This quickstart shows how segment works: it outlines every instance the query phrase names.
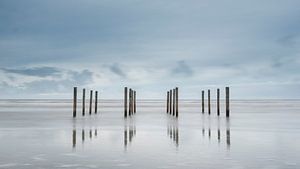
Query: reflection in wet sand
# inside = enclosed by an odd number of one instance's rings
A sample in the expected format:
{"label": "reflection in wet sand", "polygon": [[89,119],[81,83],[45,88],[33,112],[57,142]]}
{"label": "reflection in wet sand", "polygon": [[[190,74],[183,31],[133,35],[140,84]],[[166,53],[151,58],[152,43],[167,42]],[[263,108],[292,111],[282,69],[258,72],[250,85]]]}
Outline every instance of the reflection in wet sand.
{"label": "reflection in wet sand", "polygon": [[230,143],[231,145],[230,138],[230,120],[228,117],[226,120],[226,139],[227,147],[230,148]]}
{"label": "reflection in wet sand", "polygon": [[[231,143],[230,140],[230,120],[228,119],[226,119],[226,125],[222,131],[222,128],[220,126],[220,119],[218,119],[217,130],[216,129],[218,143],[222,142],[221,141],[221,135],[223,130],[224,130],[226,135],[225,139],[226,137],[226,142],[227,148],[230,148]],[[206,136],[206,132],[205,132],[207,129],[207,136],[210,141],[211,139],[211,137],[214,131],[214,130],[211,129],[211,125],[209,121],[208,126],[209,127],[206,127],[204,122],[203,120],[202,131],[202,136],[204,137]]]}
{"label": "reflection in wet sand", "polygon": [[174,143],[175,143],[176,147],[180,146],[179,145],[179,136],[178,123],[177,119],[171,119],[173,120],[168,122],[167,130],[167,134]]}
{"label": "reflection in wet sand", "polygon": [[[76,137],[77,130],[75,129],[73,129],[72,134],[72,147],[75,148],[76,148],[76,147],[77,135]],[[85,141],[85,129],[82,129],[81,132],[81,138],[83,144]],[[93,130],[91,129],[89,129],[89,138],[92,139],[93,137]],[[94,138],[98,137],[97,136],[97,129],[95,129],[94,132]]]}
{"label": "reflection in wet sand", "polygon": [[124,146],[126,150],[127,147],[129,142],[130,143],[131,143],[133,139],[136,135],[136,127],[134,121],[130,121],[128,125],[127,121],[125,121],[124,130]]}

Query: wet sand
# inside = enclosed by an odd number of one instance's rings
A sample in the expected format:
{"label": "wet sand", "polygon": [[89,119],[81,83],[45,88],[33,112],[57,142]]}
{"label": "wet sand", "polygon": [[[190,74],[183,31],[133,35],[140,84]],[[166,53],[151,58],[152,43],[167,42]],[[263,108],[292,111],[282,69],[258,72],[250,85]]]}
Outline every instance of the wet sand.
{"label": "wet sand", "polygon": [[299,168],[300,141],[300,100],[231,100],[231,115],[229,119],[225,118],[225,106],[221,103],[221,117],[216,116],[215,102],[212,101],[211,115],[201,113],[201,102],[197,100],[180,100],[178,119],[166,114],[165,100],[147,100],[137,101],[137,114],[131,118],[123,119],[123,105],[122,100],[100,100],[97,115],[93,114],[82,117],[80,103],[77,110],[78,118],[72,119],[72,105],[71,100],[0,100],[0,168],[117,168],[182,168],[186,169],[205,168],[281,168],[288,169]]}

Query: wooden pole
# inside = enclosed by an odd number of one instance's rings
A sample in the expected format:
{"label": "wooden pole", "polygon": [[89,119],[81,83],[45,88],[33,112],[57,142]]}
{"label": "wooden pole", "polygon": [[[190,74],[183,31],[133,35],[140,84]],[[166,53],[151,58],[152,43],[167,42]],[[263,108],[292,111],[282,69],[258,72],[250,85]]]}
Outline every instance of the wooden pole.
{"label": "wooden pole", "polygon": [[202,113],[204,113],[204,105],[205,107],[204,100],[204,92],[206,91],[202,90]]}
{"label": "wooden pole", "polygon": [[134,113],[136,113],[136,91],[134,91]]}
{"label": "wooden pole", "polygon": [[130,87],[129,92],[129,116],[131,116],[132,110],[132,90]]}
{"label": "wooden pole", "polygon": [[176,95],[176,117],[178,117],[178,106],[179,108],[178,103],[178,87],[175,88],[176,93],[175,91]]}
{"label": "wooden pole", "polygon": [[77,103],[77,87],[74,87],[73,96],[73,116],[75,119],[76,115]]}
{"label": "wooden pole", "polygon": [[85,116],[85,91],[87,90],[83,89],[83,93],[82,102],[82,116]]}
{"label": "wooden pole", "polygon": [[175,116],[175,105],[176,93],[174,88],[173,90],[173,109],[172,107],[173,116]]}
{"label": "wooden pole", "polygon": [[169,90],[167,93],[167,113],[169,113]]}
{"label": "wooden pole", "polygon": [[93,92],[94,91],[90,90],[90,98],[89,111],[89,115],[93,114],[92,113],[92,104]]}
{"label": "wooden pole", "polygon": [[128,96],[128,89],[126,86],[124,89],[124,117],[127,117],[127,105],[128,99],[127,101],[128,97],[127,94]]}
{"label": "wooden pole", "polygon": [[97,114],[97,110],[98,98],[98,91],[95,91],[95,114]]}
{"label": "wooden pole", "polygon": [[169,108],[170,112],[170,116],[172,113],[172,93],[173,95],[172,90],[170,90],[170,110]]}
{"label": "wooden pole", "polygon": [[225,88],[226,92],[226,117],[227,117],[231,116],[228,114],[230,114],[229,101],[229,87],[227,87]]}
{"label": "wooden pole", "polygon": [[133,89],[131,89],[131,114],[132,116],[134,111],[133,110]]}
{"label": "wooden pole", "polygon": [[220,89],[217,89],[217,115],[220,116]]}
{"label": "wooden pole", "polygon": [[211,111],[210,98],[210,90],[208,90],[208,113],[210,116]]}

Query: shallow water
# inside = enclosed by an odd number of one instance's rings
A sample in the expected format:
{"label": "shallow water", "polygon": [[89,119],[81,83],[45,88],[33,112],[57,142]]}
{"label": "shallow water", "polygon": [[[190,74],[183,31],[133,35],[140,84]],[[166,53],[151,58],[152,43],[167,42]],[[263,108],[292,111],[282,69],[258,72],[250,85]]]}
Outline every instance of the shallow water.
{"label": "shallow water", "polygon": [[212,115],[202,114],[199,100],[181,100],[179,107],[179,119],[174,118],[166,114],[165,101],[159,100],[143,100],[137,102],[137,113],[132,118],[123,119],[123,107],[122,100],[101,100],[98,109],[98,114],[88,115],[88,107],[86,107],[86,116],[82,118],[80,104],[78,104],[77,119],[72,119],[72,107],[71,100],[0,100],[0,168],[122,168],[134,168],[138,169],[157,168],[179,168],[190,169],[201,168],[266,168],[271,169],[282,168],[287,169],[300,168],[299,160],[300,152],[300,100],[232,100],[231,105],[231,116],[228,120],[224,116],[224,105],[221,105],[221,117],[216,117],[215,103],[212,101]]}

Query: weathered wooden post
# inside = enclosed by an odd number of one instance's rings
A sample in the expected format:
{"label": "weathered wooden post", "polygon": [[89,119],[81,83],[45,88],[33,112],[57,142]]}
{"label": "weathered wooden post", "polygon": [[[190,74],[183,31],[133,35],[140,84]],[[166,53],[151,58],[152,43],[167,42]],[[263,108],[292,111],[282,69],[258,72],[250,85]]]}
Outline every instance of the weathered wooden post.
{"label": "weathered wooden post", "polygon": [[210,97],[210,90],[208,90],[208,113],[210,116],[211,110]]}
{"label": "weathered wooden post", "polygon": [[133,110],[134,112],[133,107],[133,103],[134,105],[133,100],[133,89],[131,89],[131,100],[130,98],[131,102],[131,109],[130,107],[131,111],[130,110],[131,114],[132,116],[133,114]]}
{"label": "weathered wooden post", "polygon": [[169,112],[170,110],[170,116],[172,113],[172,93],[173,95],[172,90],[170,90],[170,107]]}
{"label": "weathered wooden post", "polygon": [[178,117],[178,106],[179,108],[178,103],[178,87],[175,88],[176,93],[175,91],[176,95],[176,117]]}
{"label": "weathered wooden post", "polygon": [[85,116],[85,89],[83,89],[83,91],[82,96],[83,94],[82,99],[82,116]]}
{"label": "weathered wooden post", "polygon": [[132,110],[132,90],[130,87],[129,92],[129,116],[131,116]]}
{"label": "weathered wooden post", "polygon": [[176,92],[174,88],[173,91],[173,109],[172,107],[173,116],[175,116],[175,111],[176,97]]}
{"label": "weathered wooden post", "polygon": [[205,107],[204,100],[204,90],[202,90],[202,113],[204,113],[204,105]]}
{"label": "weathered wooden post", "polygon": [[73,96],[73,116],[75,119],[76,115],[77,103],[77,87],[74,87]]}
{"label": "weathered wooden post", "polygon": [[227,87],[225,88],[226,92],[226,117],[227,117],[231,116],[228,114],[230,114],[229,101],[229,87]]}
{"label": "weathered wooden post", "polygon": [[134,92],[136,91],[132,90],[132,114],[134,114],[135,113],[134,108],[134,103],[135,105],[134,100],[135,100],[134,97]]}
{"label": "weathered wooden post", "polygon": [[217,115],[220,116],[220,89],[217,89]]}
{"label": "weathered wooden post", "polygon": [[97,110],[98,98],[98,91],[95,91],[95,114],[97,114]]}
{"label": "weathered wooden post", "polygon": [[90,98],[89,102],[90,100],[89,109],[89,115],[93,114],[92,113],[92,104],[93,92],[94,91],[90,90]]}
{"label": "weathered wooden post", "polygon": [[136,91],[134,91],[134,113],[136,113]]}
{"label": "weathered wooden post", "polygon": [[126,86],[124,89],[124,117],[127,117],[127,102],[128,100],[127,101],[128,97],[127,94],[128,96],[128,89]]}
{"label": "weathered wooden post", "polygon": [[167,91],[167,111],[165,112],[169,113],[169,91]]}

